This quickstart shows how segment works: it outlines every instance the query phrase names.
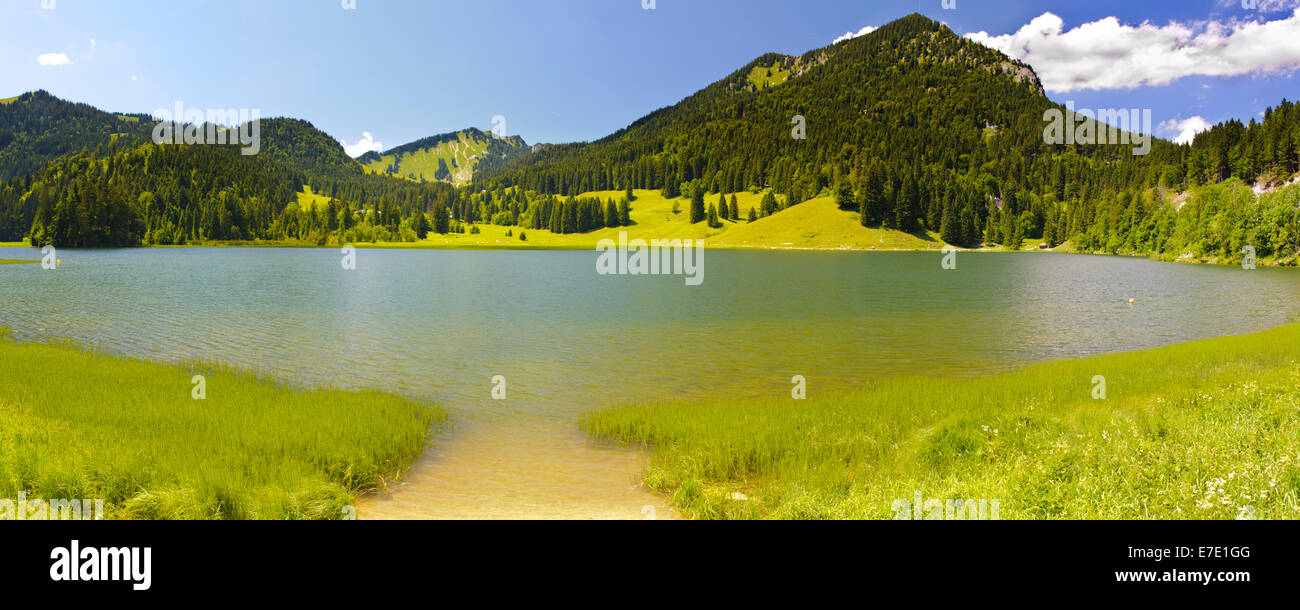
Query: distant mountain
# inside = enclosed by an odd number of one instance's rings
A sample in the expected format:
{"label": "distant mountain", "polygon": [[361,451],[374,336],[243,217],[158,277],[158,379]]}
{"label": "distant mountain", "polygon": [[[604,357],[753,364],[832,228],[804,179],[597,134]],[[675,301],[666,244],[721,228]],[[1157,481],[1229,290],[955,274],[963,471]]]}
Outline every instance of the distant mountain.
{"label": "distant mountain", "polygon": [[59,99],[42,91],[0,101],[0,182],[0,241],[16,241],[28,236],[35,244],[53,243],[66,247],[102,247],[218,240],[292,239],[321,242],[331,232],[351,227],[362,209],[376,216],[366,229],[381,235],[405,237],[424,227],[424,211],[449,208],[455,198],[455,188],[445,184],[424,185],[366,173],[361,164],[348,156],[337,140],[303,120],[284,118],[261,119],[258,124],[258,154],[241,155],[242,144],[192,145],[155,145],[152,138],[156,122],[149,115],[116,115]]}
{"label": "distant mountain", "polygon": [[428,137],[381,153],[372,151],[360,156],[357,160],[372,171],[420,181],[441,181],[461,185],[469,183],[478,171],[498,167],[532,151],[520,136],[501,138],[473,127],[467,130]]}
{"label": "distant mountain", "polygon": [[88,105],[65,101],[41,90],[0,101],[0,181],[31,173],[56,158],[85,150],[91,150],[119,139],[149,139],[154,122],[147,115],[135,114],[127,115],[105,112]]}

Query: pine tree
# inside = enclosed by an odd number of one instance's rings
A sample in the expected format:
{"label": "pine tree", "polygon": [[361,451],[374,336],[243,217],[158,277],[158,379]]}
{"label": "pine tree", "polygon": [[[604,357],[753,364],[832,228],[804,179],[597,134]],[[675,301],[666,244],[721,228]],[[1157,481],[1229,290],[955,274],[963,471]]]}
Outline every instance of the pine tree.
{"label": "pine tree", "polygon": [[618,213],[619,225],[624,226],[631,226],[632,222],[630,218],[630,210],[629,199],[624,199],[619,204]]}
{"label": "pine tree", "polygon": [[738,222],[740,219],[740,215],[737,196],[733,193],[731,197],[730,206],[730,213],[729,215],[732,220]]}
{"label": "pine tree", "polygon": [[751,223],[755,222],[757,220],[757,216],[755,208],[751,206],[748,215],[748,222]]}
{"label": "pine tree", "polygon": [[963,241],[960,230],[960,220],[953,215],[952,205],[946,205],[943,209],[940,224],[940,230],[941,240],[946,243],[954,245],[960,245]]}
{"label": "pine tree", "polygon": [[861,183],[860,191],[857,195],[860,205],[861,222],[865,226],[880,226],[885,219],[888,208],[885,191],[885,178],[883,166],[878,159],[873,159],[868,165],[866,174]]}
{"label": "pine tree", "polygon": [[977,215],[968,203],[961,211],[961,227],[963,243],[965,247],[975,248],[981,246],[981,232]]}
{"label": "pine tree", "polygon": [[609,199],[606,206],[604,217],[604,226],[612,228],[615,227],[620,226],[620,213],[613,199]]}
{"label": "pine tree", "polygon": [[846,178],[841,177],[836,186],[835,195],[836,204],[843,210],[855,210],[860,209],[855,199],[852,183]]}
{"label": "pine tree", "polygon": [[760,203],[761,216],[767,217],[777,212],[777,204],[776,199],[772,191],[768,190],[765,194]]}
{"label": "pine tree", "polygon": [[706,212],[702,187],[697,187],[693,190],[690,209],[690,220],[691,224],[695,224],[706,219]]}
{"label": "pine tree", "polygon": [[412,227],[418,239],[425,240],[429,232],[430,228],[426,215],[422,212],[416,211],[412,218]]}

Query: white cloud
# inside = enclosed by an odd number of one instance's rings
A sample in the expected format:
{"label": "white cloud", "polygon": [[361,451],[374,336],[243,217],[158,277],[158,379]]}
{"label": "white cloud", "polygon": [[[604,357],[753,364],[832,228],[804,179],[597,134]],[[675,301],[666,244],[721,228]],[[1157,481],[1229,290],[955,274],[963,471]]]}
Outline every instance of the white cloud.
{"label": "white cloud", "polygon": [[841,42],[865,35],[870,33],[878,28],[874,26],[865,26],[855,33],[850,31],[835,39],[831,44],[837,44]]}
{"label": "white cloud", "polygon": [[1226,8],[1243,8],[1249,10],[1257,10],[1263,12],[1278,12],[1295,8],[1300,1],[1296,0],[1253,0],[1253,6],[1248,5],[1252,0],[1219,0],[1217,4],[1221,7]]}
{"label": "white cloud", "polygon": [[1113,16],[1065,30],[1062,18],[1050,12],[1035,18],[1015,33],[995,36],[983,31],[966,35],[971,39],[1030,64],[1039,75],[1048,91],[1067,92],[1076,90],[1130,88],[1147,85],[1164,85],[1188,76],[1232,76],[1288,73],[1300,67],[1300,8],[1289,17],[1272,21],[1211,21],[1189,24],[1173,22],[1161,27],[1145,22],[1138,26],[1123,25]]}
{"label": "white cloud", "polygon": [[97,44],[95,39],[91,38],[89,42],[90,46],[94,47]]}
{"label": "white cloud", "polygon": [[1161,132],[1168,133],[1178,132],[1173,139],[1174,142],[1180,144],[1190,144],[1198,133],[1208,130],[1212,126],[1204,117],[1198,116],[1194,116],[1189,118],[1180,120],[1174,119],[1162,122],[1158,127]]}
{"label": "white cloud", "polygon": [[65,53],[47,53],[37,56],[37,62],[43,66],[53,66],[70,65],[72,62]]}
{"label": "white cloud", "polygon": [[363,137],[353,145],[349,145],[345,140],[340,140],[340,144],[345,148],[345,152],[351,157],[355,158],[372,151],[378,152],[382,152],[383,148],[382,142],[376,142],[373,138],[372,134],[368,132],[363,132]]}

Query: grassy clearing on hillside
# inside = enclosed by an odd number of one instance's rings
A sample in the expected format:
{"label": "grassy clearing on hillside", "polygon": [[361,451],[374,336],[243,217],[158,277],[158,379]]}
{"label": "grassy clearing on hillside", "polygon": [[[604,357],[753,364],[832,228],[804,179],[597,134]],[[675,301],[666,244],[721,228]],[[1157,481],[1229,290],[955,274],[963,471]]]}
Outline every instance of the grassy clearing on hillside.
{"label": "grassy clearing on hillside", "polygon": [[[656,457],[643,476],[649,486],[668,495],[686,515],[697,518],[893,518],[896,499],[912,500],[918,491],[926,499],[999,500],[1002,519],[1230,519],[1249,514],[1261,519],[1300,519],[1300,324],[1255,334],[1201,341],[1152,350],[1035,365],[1019,371],[976,379],[914,378],[873,381],[858,393],[791,399],[620,407],[589,415],[585,425],[593,437],[651,446]],[[1093,378],[1105,376],[1107,398],[1095,401]]]}
{"label": "grassy clearing on hillside", "polygon": [[[925,250],[942,248],[943,244],[933,236],[923,238],[902,232],[862,227],[853,213],[842,211],[827,197],[810,200],[751,223],[746,220],[750,208],[759,208],[764,193],[736,192],[740,222],[723,221],[720,228],[714,229],[703,223],[689,223],[690,198],[667,199],[654,190],[637,190],[630,211],[633,226],[603,229],[583,234],[555,234],[547,230],[522,229],[527,235],[526,242],[518,238],[522,228],[479,224],[480,234],[430,234],[426,240],[409,244],[382,244],[394,248],[486,248],[593,249],[601,239],[618,239],[620,231],[626,231],[631,239],[704,239],[709,247],[730,248],[897,250]],[[581,196],[619,200],[626,194],[622,191],[587,192]],[[717,205],[718,194],[705,197],[706,205]]]}
{"label": "grassy clearing on hillside", "polygon": [[[439,143],[436,147],[403,154],[399,160],[395,154],[383,155],[380,160],[369,163],[365,166],[374,173],[386,173],[389,167],[397,162],[397,176],[423,179],[427,181],[448,180],[459,185],[468,183],[473,178],[473,170],[478,160],[487,152],[488,143],[484,141],[474,141],[468,134],[461,132],[455,141]],[[439,177],[438,172],[444,163],[449,175]]]}
{"label": "grassy clearing on hillside", "polygon": [[748,76],[748,81],[758,89],[761,90],[782,84],[791,77],[792,69],[782,69],[778,61],[771,66],[755,66]]}
{"label": "grassy clearing on hillside", "polygon": [[[344,519],[356,494],[382,487],[421,454],[432,431],[444,421],[443,411],[393,395],[339,391],[303,391],[206,364],[172,366],[90,353],[66,347],[14,343],[0,337],[0,494],[0,498],[14,499],[21,490],[31,499],[104,499],[107,518],[148,519]],[[206,400],[192,399],[192,376],[206,375]]]}
{"label": "grassy clearing on hillside", "polygon": [[[693,224],[689,222],[689,198],[665,199],[658,191],[638,190],[633,193],[638,198],[629,205],[632,226],[602,229],[582,234],[556,234],[546,230],[478,224],[480,234],[430,234],[426,240],[405,245],[412,248],[431,247],[489,247],[593,249],[601,239],[618,239],[620,231],[626,231],[631,239],[706,239],[709,244],[713,238],[746,222],[723,221],[721,228],[715,229],[702,222]],[[758,207],[763,195],[745,192],[736,194],[741,215],[746,216],[749,207]],[[623,191],[602,191],[586,193],[580,196],[619,201],[627,194]],[[716,194],[706,198],[706,205],[718,203]],[[521,231],[526,233],[527,241],[518,239]],[[401,248],[404,244],[386,244]],[[672,211],[675,204],[678,208],[677,214]],[[507,238],[507,231],[513,234]]]}
{"label": "grassy clearing on hillside", "polygon": [[310,210],[314,207],[322,210],[328,206],[331,197],[315,194],[309,185],[304,185],[302,192],[297,193],[297,200],[300,207],[304,210]]}
{"label": "grassy clearing on hillside", "polygon": [[923,237],[900,231],[862,227],[857,215],[840,209],[831,197],[822,197],[807,201],[752,223],[743,223],[706,243],[716,247],[867,250],[924,250],[941,249],[945,244],[933,233]]}

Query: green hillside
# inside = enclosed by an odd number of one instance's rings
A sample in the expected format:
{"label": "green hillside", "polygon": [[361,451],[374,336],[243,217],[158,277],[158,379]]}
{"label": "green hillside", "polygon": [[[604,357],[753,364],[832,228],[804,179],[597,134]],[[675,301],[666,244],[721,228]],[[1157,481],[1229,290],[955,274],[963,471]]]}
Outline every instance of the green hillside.
{"label": "green hillside", "polygon": [[404,145],[383,153],[370,152],[357,159],[369,170],[418,181],[441,181],[459,185],[468,184],[474,177],[476,168],[482,163],[503,163],[529,152],[527,145],[521,137],[499,138],[474,128],[463,131],[435,136]]}
{"label": "green hillside", "polygon": [[105,112],[88,105],[70,102],[57,98],[45,91],[36,91],[0,101],[0,181],[29,174],[60,156],[110,145],[124,137],[123,145],[132,138],[144,141],[151,137],[152,121],[142,119],[146,115],[124,115]]}

